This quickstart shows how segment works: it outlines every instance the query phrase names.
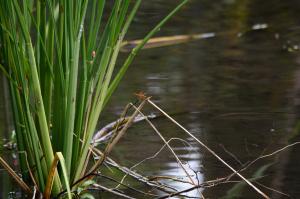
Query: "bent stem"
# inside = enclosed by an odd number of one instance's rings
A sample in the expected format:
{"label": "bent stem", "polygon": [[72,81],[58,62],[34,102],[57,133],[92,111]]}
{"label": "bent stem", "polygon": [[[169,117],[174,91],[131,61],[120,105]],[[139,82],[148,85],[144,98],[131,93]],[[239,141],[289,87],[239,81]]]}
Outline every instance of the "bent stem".
{"label": "bent stem", "polygon": [[63,174],[63,177],[68,196],[69,199],[72,199],[71,194],[70,186],[68,176],[65,160],[61,152],[57,152],[52,163],[48,176],[46,186],[44,193],[44,198],[49,199],[50,199],[51,192],[54,178],[57,172],[57,167],[59,160],[60,162]]}

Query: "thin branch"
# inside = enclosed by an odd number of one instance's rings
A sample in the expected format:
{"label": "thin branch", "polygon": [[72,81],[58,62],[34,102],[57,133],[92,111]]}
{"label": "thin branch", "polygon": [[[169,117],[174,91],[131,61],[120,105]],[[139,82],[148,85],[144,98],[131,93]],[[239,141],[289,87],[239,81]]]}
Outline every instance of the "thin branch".
{"label": "thin branch", "polygon": [[287,194],[282,192],[270,187],[266,186],[261,183],[257,182],[255,182],[255,183],[264,188],[270,190],[274,192],[285,196],[289,198],[291,198],[291,196]]}
{"label": "thin branch", "polygon": [[[151,156],[144,159],[135,164],[131,167],[130,166],[130,170],[134,169],[135,168],[148,160],[156,158],[159,154],[171,141],[176,140],[182,141],[184,143],[190,146],[191,146],[188,142],[183,139],[179,138],[170,138],[158,151]],[[128,174],[124,175],[121,181],[122,182],[124,181]]]}
{"label": "thin branch", "polygon": [[224,182],[227,179],[225,178],[222,178],[218,179],[205,182],[202,183],[192,187],[185,189],[181,191],[178,191],[178,192],[163,196],[156,198],[159,199],[172,198],[170,197],[181,195],[181,194],[189,192],[199,188],[208,187],[206,186],[212,187],[210,186],[215,186],[220,183]]}
{"label": "thin branch", "polygon": [[[120,116],[122,117],[106,125],[98,131],[96,133],[92,140],[93,146],[96,146],[100,144],[100,143],[107,142],[113,135],[116,130],[116,129],[119,130],[124,127],[124,126],[130,117],[124,117]],[[150,119],[158,118],[160,116],[158,116],[151,114],[144,117],[139,115],[135,118],[134,119],[133,123],[144,121],[146,117]],[[117,126],[118,128],[116,128]]]}
{"label": "thin branch", "polygon": [[[183,163],[181,161],[170,145],[168,144],[166,140],[161,134],[151,121],[149,119],[145,118],[145,119],[150,126],[151,126],[158,136],[159,136],[169,149],[177,161],[180,166],[187,176],[192,184],[195,185],[197,185],[194,181],[191,176],[184,167]],[[143,116],[145,116],[141,111],[141,110],[136,107],[136,106],[132,104],[132,105],[136,110],[137,111]],[[204,197],[200,191],[199,192],[199,193],[202,197],[204,199]],[[150,99],[151,98],[147,98],[146,101],[149,101]]]}
{"label": "thin branch", "polygon": [[23,181],[21,177],[19,177],[13,169],[7,164],[5,160],[0,157],[0,163],[5,169],[9,174],[19,185],[24,191],[30,194],[32,194],[32,191],[28,185]]}
{"label": "thin branch", "polygon": [[242,166],[243,165],[244,165],[233,153],[227,150],[223,144],[219,144],[220,147],[229,155],[237,162]]}
{"label": "thin branch", "polygon": [[[139,111],[140,110],[142,109],[146,102],[146,100],[145,100],[143,101],[142,101],[137,109],[128,120],[124,127],[120,130],[112,140],[107,146],[104,152],[104,154],[90,170],[89,173],[94,173],[97,169],[104,161],[106,157],[111,151],[113,148],[118,142],[121,138],[126,132],[128,128],[132,125],[133,122],[135,117],[138,115]],[[118,128],[119,127],[115,128],[118,129]]]}
{"label": "thin branch", "polygon": [[247,166],[242,169],[243,170],[247,169],[249,167],[259,160],[262,159],[275,155],[278,153],[279,153],[285,150],[286,149],[287,149],[296,145],[300,144],[300,142],[294,142],[294,143],[287,145],[269,154],[264,155],[260,156],[254,160],[250,162]]}
{"label": "thin branch", "polygon": [[[120,128],[124,127],[130,118],[131,116],[126,117],[127,113],[131,107],[130,104],[127,104],[122,113],[120,117],[120,118],[115,121],[110,123],[97,132],[94,136],[92,140],[93,145],[92,146],[94,147],[98,145],[102,140],[108,139],[115,135],[117,133]],[[105,134],[107,135],[104,135]]]}
{"label": "thin branch", "polygon": [[36,186],[34,186],[34,191],[33,192],[32,199],[36,199],[38,197],[36,195],[38,191]]}
{"label": "thin branch", "polygon": [[93,184],[94,187],[97,188],[101,189],[105,191],[121,197],[129,199],[136,199],[136,198],[129,196],[126,195],[118,192],[111,189],[98,184]]}
{"label": "thin branch", "polygon": [[[156,133],[162,140],[167,147],[168,147],[170,151],[173,155],[180,166],[185,173],[188,177],[192,184],[196,185],[196,184],[186,169],[185,169],[183,164],[177,155],[172,148],[168,143],[166,140],[161,134],[151,121],[146,118],[147,123],[151,126]],[[132,104],[132,105],[142,116],[146,116],[141,111],[137,109],[137,107]]]}
{"label": "thin branch", "polygon": [[159,107],[149,99],[147,99],[147,100],[152,106],[158,110],[163,114],[170,120],[179,127],[191,137],[195,140],[203,147],[208,151],[220,161],[237,175],[242,179],[251,187],[258,193],[266,199],[270,199],[270,197],[265,194],[242,175],[238,172],[225,161],[219,156],[211,149],[197,138],[185,128],[175,120]]}
{"label": "thin branch", "polygon": [[[156,194],[147,193],[140,190],[134,188],[123,183],[116,180],[115,179],[108,176],[102,175],[104,174],[96,173],[95,175],[100,177],[104,177],[103,178],[107,179],[116,183],[118,183],[118,185],[120,185],[131,190],[144,195],[157,196]],[[115,187],[114,189],[116,189]]]}
{"label": "thin branch", "polygon": [[35,191],[38,191],[40,194],[40,191],[37,184],[33,174],[31,170],[30,165],[28,161],[28,159],[27,152],[25,151],[18,151],[19,155],[20,154],[24,153],[25,157],[25,159],[26,165],[28,169],[29,175],[34,185]]}
{"label": "thin branch", "polygon": [[172,180],[178,182],[185,183],[183,184],[187,184],[194,185],[192,184],[191,183],[191,182],[179,179],[173,176],[149,176],[148,179],[149,177],[149,181],[156,181],[162,179]]}
{"label": "thin branch", "polygon": [[[134,118],[138,115],[139,112],[137,111],[136,110],[128,120],[124,127],[121,130],[121,131],[116,134],[115,137],[113,137],[111,141],[107,146],[103,154],[99,160],[94,164],[87,174],[86,174],[71,185],[71,187],[72,187],[78,184],[83,181],[87,178],[93,176],[92,174],[96,172],[96,171],[101,165],[105,160],[106,158],[113,148],[121,138],[126,132],[133,122]],[[145,100],[141,102],[138,108],[138,109],[142,109],[146,101],[147,100]],[[91,147],[93,147],[92,145],[88,147],[89,151]],[[125,112],[126,112],[127,107],[126,105]],[[117,128],[118,130],[118,127]]]}
{"label": "thin branch", "polygon": [[156,189],[164,192],[169,194],[170,193],[174,193],[174,191],[178,191],[176,189],[172,187],[159,182],[150,182],[149,179],[141,175],[136,172],[132,171],[126,167],[121,166],[119,165],[114,161],[110,158],[107,158],[106,163],[112,166],[129,175],[137,180],[146,184],[149,186],[156,188]]}
{"label": "thin branch", "polygon": [[[174,193],[174,191],[178,191],[176,189],[172,187],[167,185],[160,182],[150,182],[147,178],[136,172],[132,171],[126,167],[122,166],[118,164],[113,160],[111,158],[107,157],[105,163],[111,166],[116,168],[127,175],[129,175],[133,178],[147,185],[165,193]],[[99,149],[95,148],[92,146],[90,146],[89,150],[96,155],[103,156],[103,154]],[[67,191],[65,190],[64,190],[55,197],[58,198]],[[85,177],[87,178],[94,175],[94,173],[89,174],[91,175],[86,175]],[[82,181],[78,181],[72,184],[72,186],[74,186]]]}

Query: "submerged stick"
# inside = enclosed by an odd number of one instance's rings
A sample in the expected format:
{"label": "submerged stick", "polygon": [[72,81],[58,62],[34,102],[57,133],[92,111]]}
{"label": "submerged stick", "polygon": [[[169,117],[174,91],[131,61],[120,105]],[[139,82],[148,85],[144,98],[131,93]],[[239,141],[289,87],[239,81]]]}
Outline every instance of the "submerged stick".
{"label": "submerged stick", "polygon": [[[215,37],[215,33],[211,32],[213,33],[192,34],[188,35],[182,35],[168,36],[152,38],[144,45],[143,49],[147,49],[161,47],[167,46],[184,43],[195,40],[202,39],[212,38]],[[132,41],[126,41],[122,43],[121,51],[124,52],[129,52],[140,43],[143,41],[141,40],[134,40]]]}
{"label": "submerged stick", "polygon": [[[253,31],[263,30],[268,28],[268,24],[262,23],[264,24],[256,24],[249,28],[248,28],[241,32],[232,33],[231,31],[227,31],[219,32],[218,33],[212,32],[193,34],[179,35],[165,36],[152,38],[148,40],[145,44],[142,49],[149,49],[168,46],[185,43],[190,42],[196,40],[214,38],[217,36],[224,35],[236,35],[237,37],[241,37],[247,33]],[[121,48],[121,52],[129,52],[137,46],[144,40],[140,39],[137,39],[139,40],[125,41],[123,42]]]}
{"label": "submerged stick", "polygon": [[[117,128],[117,130],[119,130],[124,127],[130,117],[130,116],[126,117],[122,117],[117,120],[110,123],[106,125],[98,131],[96,133],[91,142],[93,145],[95,147],[101,143],[104,142],[108,141],[113,135]],[[143,116],[139,116],[139,115],[135,118],[134,119],[133,123],[135,123],[143,121],[147,118],[149,119],[153,119],[158,117],[160,117],[152,114],[151,115]]]}
{"label": "submerged stick", "polygon": [[159,107],[149,99],[147,99],[148,103],[158,110],[163,114],[170,120],[179,127],[186,133],[196,141],[203,147],[208,151],[220,161],[232,171],[242,179],[251,187],[258,193],[266,199],[270,199],[270,197],[268,196],[259,189],[242,175],[232,167],[225,161],[219,156],[211,149],[197,138],[185,128],[175,120]]}

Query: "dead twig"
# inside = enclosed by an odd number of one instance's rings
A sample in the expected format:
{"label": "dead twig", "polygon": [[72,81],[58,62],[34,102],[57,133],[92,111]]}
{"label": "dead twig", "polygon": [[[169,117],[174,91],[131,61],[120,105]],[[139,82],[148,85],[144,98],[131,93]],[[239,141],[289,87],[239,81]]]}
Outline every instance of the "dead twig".
{"label": "dead twig", "polygon": [[215,186],[218,184],[219,184],[225,181],[227,179],[225,178],[220,178],[218,179],[205,182],[202,183],[192,187],[179,191],[178,192],[163,196],[156,198],[159,199],[172,198],[170,197],[181,195],[181,194],[189,192],[199,188]]}
{"label": "dead twig", "polygon": [[131,190],[136,192],[140,194],[152,196],[157,196],[159,195],[144,192],[140,190],[134,188],[123,183],[116,180],[115,179],[108,176],[102,175],[104,174],[96,173],[98,174],[94,174],[96,175],[103,178],[107,179],[116,183],[119,185],[120,185]]}
{"label": "dead twig", "polygon": [[[135,164],[131,167],[130,166],[130,170],[134,169],[135,168],[148,160],[153,159],[167,146],[165,143],[158,151],[151,156],[144,159]],[[179,138],[171,138],[167,141],[168,145],[171,141],[176,140],[182,141],[184,143],[190,146],[191,148],[191,146],[186,140]],[[124,175],[121,181],[122,182],[124,181],[128,174]]]}
{"label": "dead twig", "polygon": [[[95,134],[92,140],[93,147],[98,146],[96,145],[104,139],[102,138],[107,139],[112,138],[121,128],[125,126],[128,121],[131,117],[132,116],[126,116],[131,106],[129,105],[131,104],[127,104],[122,113],[119,119],[113,122],[112,122],[104,127]],[[105,137],[107,138],[104,138]]]}
{"label": "dead twig", "polygon": [[[100,158],[85,175],[72,184],[71,187],[72,187],[78,184],[87,178],[92,177],[94,172],[95,174],[97,170],[105,160],[108,155],[116,144],[126,132],[133,122],[134,118],[138,115],[139,112],[137,111],[136,110],[128,120],[124,127],[118,132],[117,133],[118,127],[117,125],[116,130],[115,136],[111,139],[111,141],[106,147],[104,152]],[[143,100],[140,104],[138,108],[138,109],[142,109],[142,108],[146,102],[146,100]],[[130,106],[126,106],[124,113],[125,115],[127,111],[127,110],[129,107]],[[92,153],[89,153],[89,157],[90,155]],[[92,151],[91,149],[90,152]]]}
{"label": "dead twig", "polygon": [[183,183],[187,184],[191,184],[191,182],[179,179],[173,176],[148,176],[149,181],[157,181],[161,179],[165,179],[174,181]]}
{"label": "dead twig", "polygon": [[[196,185],[196,183],[195,183],[190,175],[186,169],[185,169],[183,164],[177,155],[172,148],[168,143],[166,140],[161,134],[151,121],[146,118],[147,123],[151,126],[156,133],[161,139],[168,148],[173,155],[180,166],[185,173],[188,177],[190,181],[193,185]],[[143,112],[140,111],[137,107],[132,104],[133,107],[143,116],[144,116]]]}
{"label": "dead twig", "polygon": [[[244,171],[254,164],[256,162],[259,160],[273,156],[281,152],[282,152],[287,149],[296,145],[300,144],[300,142],[294,142],[294,143],[287,145],[271,153],[263,155],[260,156],[255,159],[247,164],[246,165],[246,166],[238,170],[240,173],[240,171]],[[272,191],[285,196],[287,197],[291,197],[287,194],[282,192],[264,185],[256,181],[255,182],[256,184],[264,188]],[[236,174],[234,173],[233,173],[228,176],[223,178],[223,179],[227,179],[221,183],[232,182],[234,181],[228,181]]]}
{"label": "dead twig", "polygon": [[[100,143],[107,142],[114,134],[117,128],[116,128],[118,125],[118,130],[119,130],[124,127],[124,126],[130,117],[129,116],[127,117],[122,117],[117,120],[110,123],[106,125],[98,131],[96,133],[92,141],[94,147],[100,144]],[[137,116],[134,120],[133,123],[138,123],[136,122],[144,121],[146,117],[150,119],[153,119],[158,117],[160,117],[152,114],[150,114],[145,117],[141,116]]]}
{"label": "dead twig", "polygon": [[0,163],[3,167],[9,174],[25,192],[31,195],[32,193],[32,191],[28,185],[23,181],[21,177],[17,175],[15,171],[10,167],[2,157],[0,157]]}
{"label": "dead twig", "polygon": [[34,186],[33,195],[32,194],[32,199],[37,199],[37,195],[38,191],[36,186]]}
{"label": "dead twig", "polygon": [[252,161],[243,168],[241,169],[243,170],[247,169],[249,167],[259,160],[275,155],[287,149],[296,145],[300,144],[300,142],[294,142],[294,143],[287,145],[269,154],[264,155],[260,156]]}
{"label": "dead twig", "polygon": [[136,199],[136,198],[129,196],[113,190],[111,189],[98,184],[93,184],[94,187],[105,191],[111,193],[120,197],[121,197],[129,199]]}
{"label": "dead twig", "polygon": [[[160,182],[154,182],[156,181],[151,182],[148,178],[126,167],[122,166],[117,163],[112,159],[109,157],[107,157],[105,161],[105,163],[112,167],[113,167],[130,176],[138,181],[139,181],[149,186],[165,193],[174,193],[174,191],[178,191],[176,189],[170,186]],[[91,145],[89,149],[91,153],[95,154],[93,155],[103,156],[103,154],[100,150],[96,148]],[[65,190],[64,190],[55,197],[58,198],[67,191]],[[70,186],[72,187],[76,185],[82,181],[78,181],[74,183]],[[91,175],[86,175],[85,177],[87,178],[94,175],[94,173],[89,174]],[[123,182],[122,180],[121,183]]]}
{"label": "dead twig", "polygon": [[[104,152],[104,154],[96,163],[90,170],[89,173],[94,173],[97,169],[103,162],[108,154],[110,153],[113,148],[118,142],[121,138],[126,132],[129,127],[130,127],[133,122],[135,117],[139,114],[139,110],[141,110],[145,104],[146,102],[146,100],[145,100],[143,101],[142,101],[137,109],[128,120],[127,122],[121,130],[116,135],[112,140],[107,146]],[[118,127],[118,125],[116,129],[117,131]]]}
{"label": "dead twig", "polygon": [[233,153],[227,150],[223,144],[219,144],[220,147],[230,156],[237,162],[242,166],[243,165],[244,165]]}
{"label": "dead twig", "polygon": [[176,189],[172,187],[167,185],[160,182],[154,181],[148,181],[150,180],[146,177],[145,177],[138,173],[133,171],[126,167],[124,167],[120,165],[110,158],[108,157],[106,161],[107,164],[113,167],[114,167],[128,175],[129,175],[133,178],[139,181],[144,183],[149,186],[157,189],[158,190],[162,191],[169,194],[172,193],[174,193],[174,191],[178,191]]}
{"label": "dead twig", "polygon": [[[194,181],[191,176],[185,168],[183,164],[177,155],[172,148],[167,142],[166,140],[161,134],[158,130],[150,120],[146,118],[145,120],[147,121],[147,122],[152,128],[156,133],[162,140],[169,149],[170,151],[173,155],[180,166],[189,179],[190,181],[193,185],[197,185]],[[145,116],[141,110],[136,107],[136,106],[132,104],[132,105],[136,110],[137,111],[143,116]],[[199,193],[202,197],[204,199],[204,197],[199,190]],[[146,99],[148,101],[151,99],[148,99],[150,98]]]}
{"label": "dead twig", "polygon": [[256,182],[255,183],[264,188],[274,192],[280,194],[289,198],[291,198],[291,196],[287,194],[272,188],[264,185],[262,183]]}
{"label": "dead twig", "polygon": [[35,187],[34,191],[36,191],[40,193],[40,191],[37,184],[33,174],[31,170],[30,165],[28,161],[28,159],[27,152],[25,151],[20,151],[17,153],[21,154],[23,153],[25,157],[26,165],[27,166],[30,177],[34,185],[34,189]]}
{"label": "dead twig", "polygon": [[152,106],[158,110],[163,114],[170,120],[179,127],[186,133],[196,141],[203,147],[208,151],[220,161],[237,175],[242,179],[251,187],[258,193],[266,199],[270,199],[270,197],[268,196],[259,189],[242,175],[232,167],[225,161],[219,156],[211,149],[197,138],[185,128],[175,120],[159,107],[149,99],[147,99],[147,102],[152,105]]}

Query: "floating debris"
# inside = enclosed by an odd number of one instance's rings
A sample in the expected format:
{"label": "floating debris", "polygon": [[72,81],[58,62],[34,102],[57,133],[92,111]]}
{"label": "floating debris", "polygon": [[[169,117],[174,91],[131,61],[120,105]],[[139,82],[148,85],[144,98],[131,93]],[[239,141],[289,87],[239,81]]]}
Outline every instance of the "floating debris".
{"label": "floating debris", "polygon": [[[153,38],[148,41],[144,46],[143,49],[148,49],[167,46],[179,44],[189,42],[195,40],[205,39],[212,38],[216,37],[216,33],[212,32],[207,32],[209,33],[193,34],[184,35],[166,36]],[[133,40],[131,41],[126,41],[122,43],[121,51],[124,52],[129,52],[144,40]],[[268,24],[264,23],[257,23],[259,24],[255,24],[250,28],[244,32],[237,33],[238,38],[239,37],[243,36],[246,32],[261,30],[269,28]]]}
{"label": "floating debris", "polygon": [[256,24],[252,26],[252,30],[260,30],[268,28],[268,24],[262,23],[264,24]]}
{"label": "floating debris", "polygon": [[[153,38],[148,41],[143,48],[143,49],[147,49],[159,47],[167,46],[184,43],[194,40],[202,39],[206,39],[215,37],[217,35],[216,34],[212,32],[210,33],[195,34],[187,35],[179,35],[171,36],[159,37]],[[143,41],[141,40],[134,40],[132,41],[126,41],[122,44],[121,51],[124,52],[128,52],[132,50],[134,48],[140,43]]]}
{"label": "floating debris", "polygon": [[268,28],[269,27],[268,24],[264,23],[260,23],[262,24],[255,24],[249,29],[244,32],[239,32],[237,35],[237,37],[241,37],[245,34],[252,31],[263,30]]}
{"label": "floating debris", "polygon": [[288,40],[282,45],[282,49],[288,52],[292,52],[299,51],[299,46],[298,44],[294,44],[294,42],[292,42],[289,40]]}

